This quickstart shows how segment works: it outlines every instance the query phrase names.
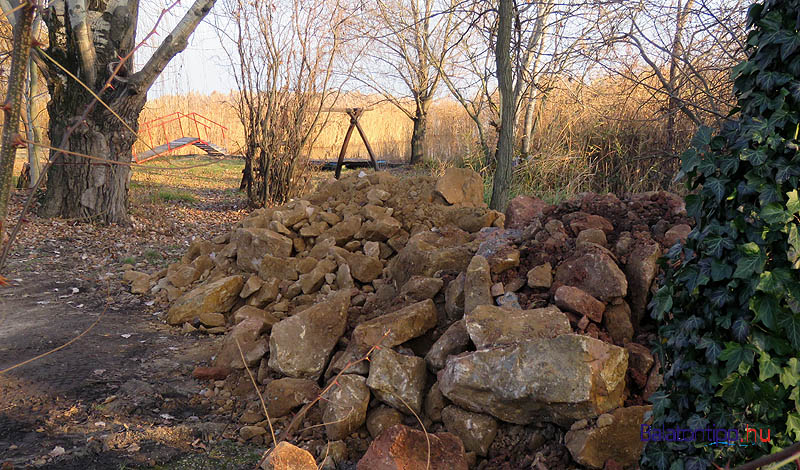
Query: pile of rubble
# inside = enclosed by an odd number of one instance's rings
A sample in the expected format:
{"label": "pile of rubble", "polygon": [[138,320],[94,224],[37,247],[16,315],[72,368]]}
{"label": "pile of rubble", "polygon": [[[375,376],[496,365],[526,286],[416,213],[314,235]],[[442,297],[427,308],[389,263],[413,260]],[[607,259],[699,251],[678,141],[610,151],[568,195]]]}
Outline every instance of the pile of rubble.
{"label": "pile of rubble", "polygon": [[[646,346],[653,338],[645,311],[660,255],[690,230],[681,198],[662,192],[625,196],[587,194],[557,206],[524,195],[513,200],[504,215],[485,208],[481,176],[465,169],[449,169],[442,178],[399,178],[387,173],[363,173],[324,183],[318,192],[280,207],[257,210],[226,236],[193,243],[182,261],[153,276],[130,272],[126,276],[138,291],[151,291],[170,303],[166,321],[190,331],[225,334],[210,367],[196,370],[197,378],[217,379],[201,398],[238,415],[240,439],[271,444],[273,428],[316,456],[323,468],[393,469],[425,467],[430,448],[430,468],[564,468],[578,464],[591,468],[635,466],[642,449],[638,428],[646,419],[646,399],[660,384],[659,368]],[[243,366],[249,366],[261,387],[269,420]],[[314,459],[293,446],[283,445],[272,456],[302,454],[314,466]]]}

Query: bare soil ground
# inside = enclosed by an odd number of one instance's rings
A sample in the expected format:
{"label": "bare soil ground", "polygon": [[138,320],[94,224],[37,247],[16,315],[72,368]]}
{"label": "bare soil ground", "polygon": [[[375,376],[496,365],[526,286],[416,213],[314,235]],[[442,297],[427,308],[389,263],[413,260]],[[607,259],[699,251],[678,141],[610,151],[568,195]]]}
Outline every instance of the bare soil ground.
{"label": "bare soil ground", "polygon": [[[0,463],[8,462],[15,468],[76,469],[169,468],[253,468],[261,449],[241,446],[225,439],[235,435],[230,416],[216,415],[197,401],[198,391],[210,385],[191,378],[192,369],[208,360],[217,338],[196,334],[185,335],[163,323],[160,313],[147,296],[133,296],[121,282],[122,265],[130,262],[139,270],[153,272],[180,258],[194,235],[206,237],[224,232],[245,214],[243,197],[237,192],[241,161],[213,162],[204,158],[184,158],[157,162],[147,171],[135,170],[131,193],[132,227],[97,227],[78,220],[43,220],[29,213],[4,274],[13,281],[11,287],[0,288],[0,372],[67,343],[97,323],[73,343],[42,358],[0,374]],[[16,220],[27,193],[20,191],[12,195],[12,220]],[[189,166],[200,163],[210,165],[169,171],[152,167]]]}

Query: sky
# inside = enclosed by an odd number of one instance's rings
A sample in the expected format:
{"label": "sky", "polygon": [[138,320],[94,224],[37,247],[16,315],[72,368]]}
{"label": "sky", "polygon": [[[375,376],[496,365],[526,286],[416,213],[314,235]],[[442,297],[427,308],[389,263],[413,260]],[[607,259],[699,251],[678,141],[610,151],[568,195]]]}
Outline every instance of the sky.
{"label": "sky", "polygon": [[[213,9],[191,36],[186,50],[174,57],[148,94],[150,98],[168,94],[184,94],[192,91],[204,94],[209,94],[215,91],[224,93],[236,88],[228,64],[228,59],[223,49],[213,24],[216,18]],[[175,6],[158,25],[158,35],[154,37],[137,52],[136,61],[138,66],[144,64],[163,38],[167,35],[183,15],[191,4],[191,0],[183,0],[180,5]],[[138,35],[140,39],[150,32],[164,4],[164,0],[155,0],[151,2],[142,2]]]}

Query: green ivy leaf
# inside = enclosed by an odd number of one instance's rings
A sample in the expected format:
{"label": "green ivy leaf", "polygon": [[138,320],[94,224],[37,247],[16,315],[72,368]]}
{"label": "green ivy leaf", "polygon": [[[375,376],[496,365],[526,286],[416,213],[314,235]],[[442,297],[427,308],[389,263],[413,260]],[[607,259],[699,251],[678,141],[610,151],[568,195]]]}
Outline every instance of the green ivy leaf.
{"label": "green ivy leaf", "polygon": [[800,349],[800,315],[788,315],[780,321],[780,326],[784,329],[786,337],[795,349]]}
{"label": "green ivy leaf", "polygon": [[750,346],[742,346],[741,344],[733,342],[727,342],[725,348],[720,355],[719,359],[726,362],[727,373],[730,374],[739,368],[740,364],[744,363],[750,365],[754,362],[755,352]]}
{"label": "green ivy leaf", "polygon": [[765,257],[758,245],[752,242],[740,246],[740,252],[742,255],[737,262],[736,269],[733,275],[734,278],[749,278],[754,274],[760,273],[765,262]]}
{"label": "green ivy leaf", "polygon": [[788,413],[786,423],[787,433],[792,434],[794,441],[800,440],[800,413]]}
{"label": "green ivy leaf", "polygon": [[710,127],[706,126],[700,126],[694,136],[691,142],[692,147],[699,149],[701,149],[709,145],[712,137],[713,131]]}
{"label": "green ivy leaf", "polygon": [[745,149],[740,152],[740,159],[745,161],[749,161],[752,165],[757,166],[762,165],[767,159],[767,155],[763,150],[759,149]]}
{"label": "green ivy leaf", "polygon": [[786,388],[794,387],[800,384],[800,361],[796,358],[790,358],[787,362],[788,365],[783,368],[780,374],[780,380],[782,385]]}
{"label": "green ivy leaf", "polygon": [[788,201],[786,205],[787,210],[792,214],[800,213],[800,199],[798,196],[798,192],[796,189],[786,193],[788,197]]}
{"label": "green ivy leaf", "polygon": [[771,357],[766,351],[762,351],[759,357],[759,381],[763,382],[776,375],[781,373],[781,368],[779,362]]}
{"label": "green ivy leaf", "polygon": [[760,217],[766,222],[770,224],[782,224],[787,222],[791,219],[791,215],[785,210],[783,205],[777,202],[773,202],[763,207],[760,212]]}
{"label": "green ivy leaf", "polygon": [[774,329],[777,325],[777,319],[780,312],[780,308],[777,300],[772,295],[758,294],[751,300],[750,308],[755,314],[755,320],[760,322],[770,329]]}

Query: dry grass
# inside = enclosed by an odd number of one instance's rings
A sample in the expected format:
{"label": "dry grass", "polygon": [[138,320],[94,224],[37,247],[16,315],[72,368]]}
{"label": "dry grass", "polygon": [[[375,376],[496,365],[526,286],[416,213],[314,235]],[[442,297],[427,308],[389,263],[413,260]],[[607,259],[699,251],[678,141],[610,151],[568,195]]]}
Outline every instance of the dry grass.
{"label": "dry grass", "polygon": [[[655,189],[681,189],[672,181],[678,162],[676,155],[686,146],[695,126],[679,114],[677,121],[677,137],[674,148],[668,148],[666,136],[666,117],[662,103],[654,99],[646,87],[610,79],[600,79],[588,86],[566,85],[549,93],[538,105],[535,129],[532,136],[532,157],[516,167],[514,193],[534,194],[557,201],[582,191],[615,192],[645,191]],[[450,166],[465,166],[481,171],[489,182],[490,172],[480,158],[474,124],[459,105],[450,99],[440,99],[431,106],[427,139],[427,170],[438,175]],[[379,160],[407,161],[410,150],[411,120],[393,105],[374,96],[351,94],[342,97],[337,106],[369,106],[373,109],[363,115],[361,123]],[[141,116],[140,123],[174,111],[197,112],[229,126],[228,148],[235,153],[241,148],[243,132],[232,104],[232,95],[217,94],[207,96],[194,94],[162,97],[148,103]],[[336,159],[349,122],[343,113],[335,113],[330,116],[311,152],[311,159]],[[356,132],[347,153],[347,158],[367,158],[366,150]]]}

